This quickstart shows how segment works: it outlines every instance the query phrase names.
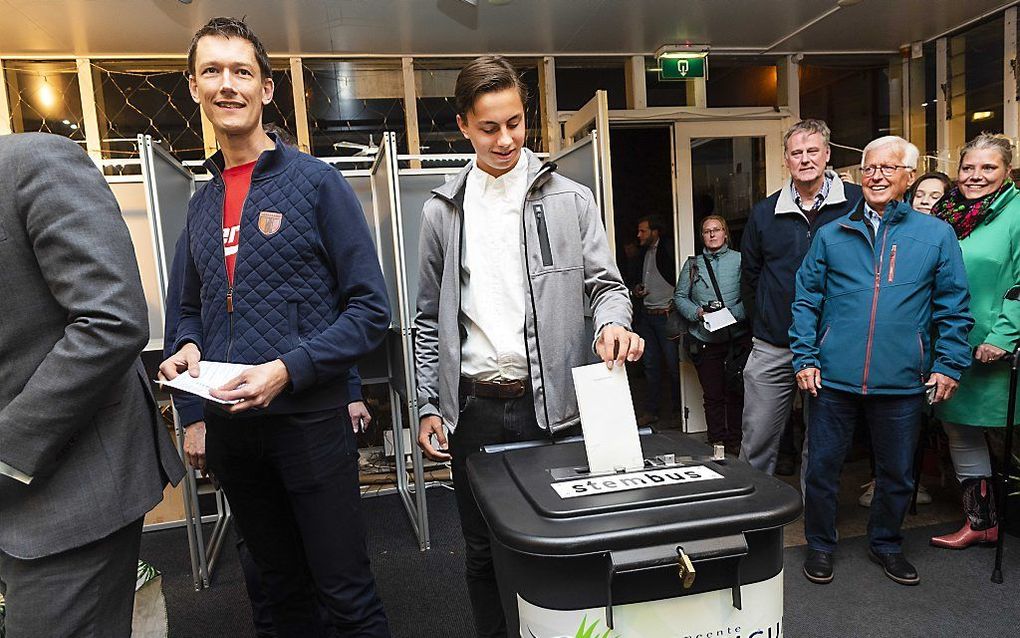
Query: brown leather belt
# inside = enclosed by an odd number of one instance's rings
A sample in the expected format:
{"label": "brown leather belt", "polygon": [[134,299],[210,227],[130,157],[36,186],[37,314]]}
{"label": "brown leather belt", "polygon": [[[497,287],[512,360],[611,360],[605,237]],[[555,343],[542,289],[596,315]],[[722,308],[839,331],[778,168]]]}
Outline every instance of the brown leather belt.
{"label": "brown leather belt", "polygon": [[483,398],[511,399],[523,397],[529,388],[527,379],[513,380],[482,381],[461,377],[459,389],[461,395]]}
{"label": "brown leather belt", "polygon": [[672,311],[668,308],[664,309],[654,309],[644,308],[644,312],[649,315],[667,315]]}

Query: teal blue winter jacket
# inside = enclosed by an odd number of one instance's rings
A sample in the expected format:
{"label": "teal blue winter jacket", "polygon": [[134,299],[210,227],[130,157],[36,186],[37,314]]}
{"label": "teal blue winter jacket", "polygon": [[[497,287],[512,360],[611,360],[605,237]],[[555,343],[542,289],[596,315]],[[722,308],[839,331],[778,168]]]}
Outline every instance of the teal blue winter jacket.
{"label": "teal blue winter jacket", "polygon": [[[695,338],[707,343],[722,343],[729,339],[741,336],[747,332],[744,307],[740,295],[740,280],[741,254],[725,245],[714,253],[705,250],[702,255],[689,258],[682,268],[674,293],[674,304],[678,310],[690,324],[689,331]],[[729,309],[738,323],[730,328],[711,333],[706,330],[702,321],[697,314],[697,310],[709,303],[718,299],[705,265],[705,259],[710,259],[719,285],[725,307]]]}
{"label": "teal blue winter jacket", "polygon": [[968,284],[959,244],[950,226],[943,221],[917,212],[901,201],[888,204],[874,238],[864,218],[863,204],[819,230],[798,272],[790,338],[795,369],[820,368],[822,386],[860,394],[919,394],[929,373],[937,372],[958,380],[971,361],[967,335],[974,322],[969,312]]}

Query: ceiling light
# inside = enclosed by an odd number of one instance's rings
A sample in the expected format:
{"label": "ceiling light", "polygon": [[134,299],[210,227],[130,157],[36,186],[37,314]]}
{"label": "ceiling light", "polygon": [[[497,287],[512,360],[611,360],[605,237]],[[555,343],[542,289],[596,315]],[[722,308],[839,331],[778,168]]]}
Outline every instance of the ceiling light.
{"label": "ceiling light", "polygon": [[971,117],[972,121],[980,121],[990,119],[994,116],[994,111],[975,111]]}
{"label": "ceiling light", "polygon": [[837,5],[842,8],[844,8],[858,4],[862,1],[860,0],[837,0]]}
{"label": "ceiling light", "polygon": [[668,58],[681,59],[685,59],[702,58],[707,57],[710,49],[709,45],[691,44],[672,44],[660,46],[656,51],[655,55],[656,59]]}
{"label": "ceiling light", "polygon": [[46,78],[43,78],[43,82],[38,89],[36,95],[39,105],[46,110],[51,110],[57,105],[57,97],[51,85],[46,82]]}

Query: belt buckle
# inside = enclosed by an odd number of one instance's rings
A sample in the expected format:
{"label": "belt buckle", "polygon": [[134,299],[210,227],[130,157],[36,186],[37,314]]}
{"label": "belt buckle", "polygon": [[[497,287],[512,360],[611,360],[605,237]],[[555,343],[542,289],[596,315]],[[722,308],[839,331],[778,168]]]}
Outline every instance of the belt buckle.
{"label": "belt buckle", "polygon": [[517,398],[523,395],[523,390],[524,382],[521,380],[497,380],[490,383],[492,383],[497,387],[500,398]]}

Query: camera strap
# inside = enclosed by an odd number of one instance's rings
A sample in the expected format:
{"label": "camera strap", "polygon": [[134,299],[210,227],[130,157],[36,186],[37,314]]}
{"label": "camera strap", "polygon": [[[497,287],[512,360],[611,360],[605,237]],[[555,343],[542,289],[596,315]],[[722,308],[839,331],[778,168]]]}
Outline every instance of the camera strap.
{"label": "camera strap", "polygon": [[709,259],[707,255],[703,251],[702,256],[715,293],[720,303],[725,305],[717,279]]}

